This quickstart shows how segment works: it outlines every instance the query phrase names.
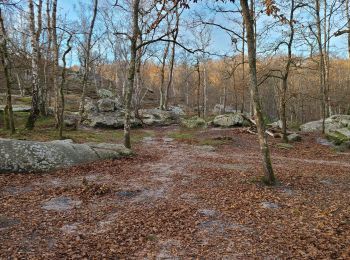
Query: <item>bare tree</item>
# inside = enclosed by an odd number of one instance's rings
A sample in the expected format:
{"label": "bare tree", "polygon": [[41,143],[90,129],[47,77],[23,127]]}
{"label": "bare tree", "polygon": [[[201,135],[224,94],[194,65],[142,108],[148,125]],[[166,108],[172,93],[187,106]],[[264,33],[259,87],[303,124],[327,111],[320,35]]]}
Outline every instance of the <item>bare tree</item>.
{"label": "bare tree", "polygon": [[96,19],[98,6],[98,0],[94,0],[92,19],[86,37],[87,37],[86,41],[83,45],[84,58],[83,59],[84,65],[82,81],[82,92],[79,111],[80,118],[82,118],[85,108],[85,103],[87,84],[89,74],[90,70],[90,61],[92,45],[92,38]]}
{"label": "bare tree", "polygon": [[40,88],[39,65],[40,53],[39,46],[39,42],[41,31],[41,25],[42,23],[41,16],[42,0],[39,0],[38,8],[37,25],[36,27],[35,19],[35,15],[34,4],[33,0],[28,0],[29,6],[29,20],[32,52],[31,56],[32,76],[32,107],[27,121],[26,128],[29,129],[33,129],[40,112]]}
{"label": "bare tree", "polygon": [[9,58],[8,47],[8,42],[7,35],[2,14],[2,9],[0,4],[0,58],[2,66],[3,66],[6,83],[6,105],[4,110],[4,114],[5,124],[6,128],[10,129],[11,133],[14,134],[16,130],[15,128],[14,117],[12,106],[12,86],[13,82],[12,71],[12,67],[11,62]]}
{"label": "bare tree", "polygon": [[61,81],[59,89],[59,92],[61,100],[61,105],[59,113],[59,138],[62,139],[63,139],[64,116],[65,104],[64,89],[66,81],[66,57],[69,53],[71,51],[72,47],[70,44],[72,38],[72,34],[70,34],[66,43],[67,47],[63,54],[62,59],[63,67],[62,65]]}
{"label": "bare tree", "polygon": [[265,132],[265,124],[263,120],[263,116],[259,92],[258,82],[257,77],[256,54],[256,40],[254,26],[254,19],[250,8],[248,4],[248,0],[240,0],[241,7],[245,25],[248,51],[248,60],[250,71],[250,85],[252,98],[254,102],[254,115],[255,115],[258,132],[258,137],[263,159],[263,167],[265,178],[266,183],[273,185],[276,182],[272,166],[269,149]]}

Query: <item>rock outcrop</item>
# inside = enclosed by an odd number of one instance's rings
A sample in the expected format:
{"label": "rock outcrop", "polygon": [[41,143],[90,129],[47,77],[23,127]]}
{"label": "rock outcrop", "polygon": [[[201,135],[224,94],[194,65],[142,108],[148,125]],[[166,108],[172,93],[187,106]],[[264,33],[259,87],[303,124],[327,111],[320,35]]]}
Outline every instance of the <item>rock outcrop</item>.
{"label": "rock outcrop", "polygon": [[[333,115],[325,120],[325,130],[327,137],[331,140],[336,144],[339,144],[350,141],[350,115]],[[319,121],[315,121],[309,122],[300,126],[300,130],[304,132],[307,132],[322,131],[322,120],[317,120]]]}
{"label": "rock outcrop", "polygon": [[192,117],[187,119],[182,119],[181,122],[181,126],[188,128],[202,128],[207,126],[206,121],[203,119],[197,116]]}
{"label": "rock outcrop", "polygon": [[99,89],[97,95],[98,93],[99,98],[103,99],[106,98],[111,98],[113,97],[113,93],[109,90],[105,89]]}
{"label": "rock outcrop", "polygon": [[244,126],[249,125],[249,122],[246,121],[243,114],[239,113],[236,113],[232,114],[228,114],[216,116],[213,121],[213,125],[215,126],[226,127],[233,127]]}
{"label": "rock outcrop", "polygon": [[[326,132],[331,131],[333,131],[337,129],[346,127],[350,127],[350,115],[333,115],[325,120],[325,128]],[[319,121],[312,121],[304,124],[300,126],[300,130],[304,132],[322,131],[322,120],[317,120]]]}
{"label": "rock outcrop", "polygon": [[[123,128],[124,124],[124,116],[125,114],[121,104],[117,99],[113,99],[108,97],[109,98],[104,98],[99,100],[95,103],[94,101],[90,100],[86,103],[85,110],[83,117],[82,124],[89,127],[100,128]],[[141,121],[135,118],[134,114],[132,114],[131,119],[131,127],[137,127],[141,126]]]}
{"label": "rock outcrop", "polygon": [[170,107],[169,110],[162,110],[158,108],[150,109],[143,109],[139,110],[139,114],[141,118],[143,123],[147,125],[152,125],[165,126],[177,123],[179,123],[181,118],[185,114],[181,108],[179,107]]}
{"label": "rock outcrop", "polygon": [[217,115],[223,113],[236,113],[240,112],[238,111],[231,106],[226,106],[225,108],[225,112],[224,110],[224,106],[221,104],[216,104],[213,109],[212,112]]}
{"label": "rock outcrop", "polygon": [[28,141],[9,139],[0,139],[0,173],[17,172],[40,172],[47,171],[88,162],[106,159],[115,159],[131,155],[131,151],[122,145],[101,143],[97,144],[91,143],[77,144],[70,140],[44,142]]}

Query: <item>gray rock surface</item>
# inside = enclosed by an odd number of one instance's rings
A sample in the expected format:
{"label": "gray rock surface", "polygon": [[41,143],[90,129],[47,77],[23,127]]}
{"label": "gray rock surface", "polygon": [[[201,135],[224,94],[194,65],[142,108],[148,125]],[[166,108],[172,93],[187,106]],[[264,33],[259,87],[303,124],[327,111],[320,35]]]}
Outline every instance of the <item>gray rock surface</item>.
{"label": "gray rock surface", "polygon": [[97,105],[99,113],[100,112],[111,112],[117,110],[116,101],[110,98],[105,98],[97,101]]}
{"label": "gray rock surface", "polygon": [[[339,145],[346,142],[350,141],[350,115],[333,115],[325,120],[325,131],[328,139],[332,141],[333,141],[334,144]],[[322,131],[322,120],[317,120],[319,121],[312,121],[300,126],[301,131],[308,132],[318,131]]]}
{"label": "gray rock surface", "polygon": [[231,106],[226,106],[225,108],[225,112],[224,110],[224,106],[221,104],[216,104],[213,109],[212,112],[217,115],[223,113],[235,113],[240,112],[236,110]]}
{"label": "gray rock surface", "polygon": [[[85,108],[85,112],[83,116],[82,124],[89,127],[100,128],[123,128],[124,124],[124,111],[121,105],[118,100],[106,97],[108,98],[103,98],[99,100],[95,103],[91,100],[87,100]],[[132,113],[131,120],[131,127],[137,127],[141,126],[141,122],[138,118],[137,120]]]}
{"label": "gray rock surface", "polygon": [[53,198],[43,203],[42,208],[46,210],[61,211],[65,211],[70,210],[81,205],[82,202],[78,200],[74,200],[69,197],[55,197],[57,198]]}
{"label": "gray rock surface", "polygon": [[[325,120],[325,130],[330,132],[340,128],[349,127],[350,125],[350,115],[333,115]],[[317,120],[319,121],[312,121],[304,124],[300,126],[300,130],[304,132],[308,132],[321,131],[322,129],[322,120]]]}
{"label": "gray rock surface", "polygon": [[178,123],[180,122],[180,118],[184,115],[184,113],[182,109],[178,107],[172,107],[168,110],[162,110],[158,108],[148,109],[143,109],[139,110],[139,114],[142,119],[143,123],[147,125],[152,125],[165,126],[173,124]]}
{"label": "gray rock surface", "polygon": [[[85,115],[83,123],[86,126],[97,128],[123,128],[124,124],[124,111],[122,110],[116,110],[118,111],[100,113],[98,112],[89,113]],[[131,121],[131,126],[133,127],[137,127],[141,126],[141,122],[138,118],[137,120],[132,114]]]}
{"label": "gray rock surface", "polygon": [[88,162],[106,159],[115,159],[130,155],[131,151],[123,146],[116,144],[107,144],[103,143],[95,144],[91,143],[81,144],[75,144],[71,140],[44,142],[28,141],[8,139],[0,139],[0,173],[15,172],[40,172],[47,171]]}
{"label": "gray rock surface", "polygon": [[287,137],[289,142],[294,142],[301,141],[302,138],[301,135],[300,135],[296,133],[291,133],[293,134],[288,135],[288,137]]}
{"label": "gray rock surface", "polygon": [[187,119],[181,119],[181,124],[183,127],[190,128],[197,128],[206,127],[207,125],[205,120],[197,116],[192,117]]}
{"label": "gray rock surface", "polygon": [[[12,106],[13,112],[28,112],[32,109],[31,108],[30,106],[22,106],[18,105],[14,105]],[[4,105],[0,105],[0,112],[4,111],[5,107]]]}
{"label": "gray rock surface", "polygon": [[213,124],[216,126],[225,127],[229,127],[242,126],[246,124],[247,123],[244,117],[241,113],[235,113],[233,114],[228,114],[216,116],[213,121]]}
{"label": "gray rock surface", "polygon": [[113,93],[109,90],[105,89],[99,89],[97,95],[98,93],[98,96],[102,99],[107,98],[111,98],[113,97]]}

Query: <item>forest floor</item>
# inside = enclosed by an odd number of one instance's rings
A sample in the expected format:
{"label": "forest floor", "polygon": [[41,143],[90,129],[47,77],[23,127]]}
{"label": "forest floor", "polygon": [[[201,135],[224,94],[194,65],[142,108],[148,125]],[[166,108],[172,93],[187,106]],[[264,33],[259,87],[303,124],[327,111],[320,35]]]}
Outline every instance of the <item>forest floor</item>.
{"label": "forest floor", "polygon": [[293,144],[293,148],[286,149],[278,145],[279,140],[270,139],[273,164],[279,183],[274,187],[265,186],[260,180],[262,174],[260,157],[256,136],[244,133],[239,129],[210,129],[186,131],[175,126],[159,128],[141,129],[134,131],[140,137],[134,142],[135,156],[119,160],[98,162],[44,174],[0,174],[0,258],[63,259],[68,258],[175,259],[201,258],[208,259],[350,259],[350,153],[339,153],[327,146],[319,144],[317,135],[303,135],[303,140]]}

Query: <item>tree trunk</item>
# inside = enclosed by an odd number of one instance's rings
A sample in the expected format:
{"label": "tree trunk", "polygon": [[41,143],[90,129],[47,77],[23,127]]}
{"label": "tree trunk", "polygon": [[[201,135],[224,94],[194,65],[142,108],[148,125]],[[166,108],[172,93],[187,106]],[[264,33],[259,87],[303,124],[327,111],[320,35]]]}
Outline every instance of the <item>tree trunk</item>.
{"label": "tree trunk", "polygon": [[347,32],[347,36],[348,52],[348,56],[350,61],[350,0],[346,0],[346,14],[347,24],[347,28],[349,32],[348,34]]}
{"label": "tree trunk", "polygon": [[34,128],[35,124],[40,112],[39,105],[39,90],[40,86],[39,69],[39,44],[36,29],[35,22],[34,5],[33,0],[29,0],[29,17],[30,21],[29,23],[31,38],[32,55],[31,56],[32,78],[32,105],[29,117],[26,124],[26,128],[30,130]]}
{"label": "tree trunk", "polygon": [[286,95],[288,83],[288,78],[284,77],[282,80],[282,91],[280,99],[280,119],[282,123],[282,138],[285,143],[289,142],[288,141],[287,132],[287,125],[286,106]]}
{"label": "tree trunk", "polygon": [[263,119],[263,115],[261,106],[260,101],[259,91],[257,78],[256,59],[256,42],[254,30],[254,20],[249,8],[248,4],[248,0],[240,0],[242,10],[242,14],[244,19],[246,29],[246,33],[248,49],[248,59],[250,71],[250,86],[251,90],[252,98],[254,102],[254,109],[257,126],[259,143],[263,159],[263,169],[265,176],[265,181],[267,184],[274,185],[276,182],[271,162],[270,154],[265,133],[265,125]]}
{"label": "tree trunk", "polygon": [[315,0],[315,4],[316,20],[317,33],[316,37],[319,50],[319,71],[320,87],[322,99],[321,100],[322,125],[322,133],[325,133],[325,125],[326,113],[327,93],[327,89],[325,85],[325,75],[324,52],[322,44],[322,31],[321,27],[320,8],[320,0]]}
{"label": "tree trunk", "polygon": [[200,103],[200,92],[201,80],[200,69],[200,65],[199,61],[197,61],[197,65],[196,66],[198,78],[197,93],[197,114],[199,118],[201,116]]}
{"label": "tree trunk", "polygon": [[208,92],[207,90],[208,88],[207,83],[207,79],[206,64],[204,64],[203,69],[203,117],[206,118],[207,116],[207,105],[208,101],[207,92]]}
{"label": "tree trunk", "polygon": [[165,110],[165,98],[166,100],[164,87],[165,77],[165,67],[166,59],[168,55],[169,50],[170,42],[167,42],[163,53],[162,64],[161,71],[160,92],[160,108],[161,110]]}
{"label": "tree trunk", "polygon": [[[73,48],[70,46],[70,42],[72,38],[72,35],[70,35],[68,40],[67,41],[67,48],[62,57],[63,67],[62,66],[61,82],[59,91],[61,100],[61,108],[59,116],[60,114],[59,132],[59,138],[62,139],[63,139],[63,134],[64,120],[65,100],[64,93],[64,89],[66,78],[66,57],[71,50]],[[56,1],[58,0],[53,0]]]}
{"label": "tree trunk", "polygon": [[88,37],[86,46],[85,47],[85,52],[86,50],[84,61],[84,69],[82,81],[82,94],[80,103],[79,112],[80,118],[82,118],[85,111],[85,105],[86,91],[88,78],[90,70],[90,65],[91,45],[93,32],[97,14],[98,0],[94,0],[94,4],[93,15],[89,29],[89,31],[87,37]]}
{"label": "tree trunk", "polygon": [[131,126],[130,122],[131,112],[131,105],[132,95],[134,84],[136,65],[137,45],[137,41],[139,33],[139,27],[138,23],[139,11],[140,0],[134,0],[132,4],[132,36],[130,40],[130,59],[128,71],[128,80],[126,88],[125,99],[125,107],[124,130],[124,146],[127,148],[131,148],[130,132]]}
{"label": "tree trunk", "polygon": [[58,63],[59,55],[59,49],[57,37],[57,30],[56,26],[57,20],[57,0],[53,0],[52,19],[52,28],[50,28],[52,31],[53,54],[53,70],[52,68],[53,74],[53,89],[55,94],[54,111],[56,124],[56,128],[59,128],[60,122],[60,93],[58,83],[58,78],[59,61]]}
{"label": "tree trunk", "polygon": [[0,38],[0,57],[4,72],[6,84],[6,106],[4,110],[4,114],[5,124],[6,128],[10,129],[12,135],[13,134],[15,133],[15,127],[13,111],[12,106],[12,92],[11,94],[12,86],[12,81],[13,83],[12,75],[10,59],[9,59],[7,47],[7,35],[2,15],[2,11],[0,7],[0,27],[1,31]]}
{"label": "tree trunk", "polygon": [[173,40],[174,42],[172,44],[170,60],[169,73],[169,78],[167,88],[166,87],[165,102],[164,104],[167,111],[168,107],[168,106],[170,94],[170,87],[171,87],[173,82],[174,66],[175,59],[176,43],[178,35],[179,25],[180,18],[180,14],[178,11],[178,7],[176,7],[175,12],[176,18],[175,31],[172,35]]}
{"label": "tree trunk", "polygon": [[[245,109],[245,91],[246,87],[245,82],[245,42],[246,41],[242,40],[242,85],[243,83],[242,90],[242,100],[241,113],[243,113]],[[242,38],[245,39],[245,26],[243,21],[243,23]]]}

